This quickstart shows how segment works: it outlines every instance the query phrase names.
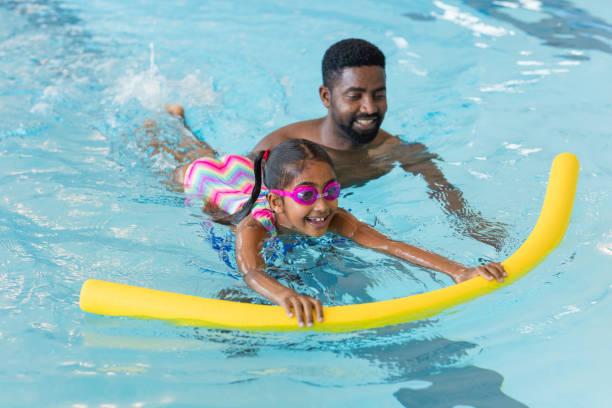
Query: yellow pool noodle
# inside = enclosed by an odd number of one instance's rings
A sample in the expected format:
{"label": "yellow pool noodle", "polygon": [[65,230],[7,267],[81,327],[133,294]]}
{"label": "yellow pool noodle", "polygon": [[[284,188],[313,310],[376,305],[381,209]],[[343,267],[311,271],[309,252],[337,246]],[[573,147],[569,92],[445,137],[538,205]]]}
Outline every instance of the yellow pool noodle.
{"label": "yellow pool noodle", "polygon": [[576,157],[568,152],[557,156],[553,162],[542,210],[534,228],[521,247],[502,263],[508,275],[503,284],[479,277],[448,287],[416,295],[390,300],[351,305],[324,307],[324,322],[315,324],[309,328],[299,328],[294,318],[289,318],[281,306],[260,305],[205,298],[97,280],[88,280],[83,284],[80,296],[81,309],[88,312],[105,315],[164,320],[180,325],[259,331],[279,331],[312,330],[332,332],[343,332],[394,325],[426,318],[515,282],[536,266],[561,242],[570,220],[578,178],[579,163]]}

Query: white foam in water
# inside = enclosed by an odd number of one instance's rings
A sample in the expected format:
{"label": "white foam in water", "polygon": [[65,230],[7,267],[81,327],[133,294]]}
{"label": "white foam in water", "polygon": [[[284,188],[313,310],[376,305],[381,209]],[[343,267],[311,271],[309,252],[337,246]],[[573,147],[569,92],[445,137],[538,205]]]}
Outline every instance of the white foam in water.
{"label": "white foam in water", "polygon": [[534,11],[541,11],[542,4],[541,1],[535,0],[519,0],[519,2],[523,8]]}
{"label": "white foam in water", "polygon": [[541,66],[545,64],[539,61],[516,61],[517,65],[524,66]]}
{"label": "white foam in water", "polygon": [[521,144],[514,144],[506,142],[504,142],[503,145],[508,149],[515,150],[520,148],[521,146]]}
{"label": "white foam in water", "polygon": [[579,61],[562,61],[558,62],[558,65],[565,66],[576,66],[581,65],[581,62]]}
{"label": "white foam in water", "polygon": [[53,108],[52,104],[56,101],[61,97],[61,89],[57,86],[52,85],[45,88],[41,97],[41,101],[37,102],[30,110],[30,113],[38,114],[43,115],[49,114]]}
{"label": "white foam in water", "polygon": [[494,1],[493,4],[498,5],[504,7],[516,9],[520,6],[516,3],[509,2],[505,1]]}
{"label": "white foam in water", "polygon": [[579,308],[574,305],[563,306],[564,311],[555,315],[554,318],[558,320],[564,316],[571,314],[577,313],[581,311]]}
{"label": "white foam in water", "polygon": [[114,92],[115,93],[114,102],[120,105],[125,105],[130,99],[136,99],[140,102],[142,106],[148,109],[158,109],[164,106],[168,99],[166,81],[165,77],[159,74],[158,69],[154,61],[154,44],[151,42],[150,47],[151,53],[149,70],[143,73],[137,74],[130,72],[125,76],[121,78]]}
{"label": "white foam in water", "polygon": [[542,148],[525,148],[519,150],[519,154],[526,156],[532,153],[534,153],[542,151]]}
{"label": "white foam in water", "polygon": [[607,255],[612,256],[612,242],[608,243],[599,243],[597,246],[598,250],[603,253]]}
{"label": "white foam in water", "polygon": [[174,99],[169,96],[173,94],[178,94],[178,99],[181,103],[198,106],[211,105],[215,104],[219,98],[219,94],[214,92],[212,78],[208,78],[203,81],[198,77],[199,71],[189,74],[182,79],[175,81],[167,80],[165,76],[160,73],[155,61],[154,43],[150,43],[150,65],[147,71],[140,73],[129,71],[125,76],[120,78],[116,87],[110,91],[114,94],[113,103],[123,106],[133,99],[138,100],[143,107],[150,110],[160,110]]}
{"label": "white foam in water", "polygon": [[480,90],[482,92],[494,92],[517,93],[521,93],[525,92],[518,88],[519,85],[527,84],[532,83],[538,82],[538,79],[532,79],[530,80],[511,80],[503,82],[504,83],[495,84],[488,86],[481,87]]}
{"label": "white foam in water", "polygon": [[565,73],[570,72],[566,69],[552,69],[554,70],[546,69],[539,69],[541,70],[523,71],[520,73],[523,75],[532,75],[545,76],[550,75],[554,73]]}
{"label": "white foam in water", "polygon": [[50,104],[42,102],[38,102],[30,109],[30,113],[44,115],[46,115],[50,113],[52,109],[52,107]]}
{"label": "white foam in water", "polygon": [[179,81],[169,81],[168,83],[171,89],[174,89],[179,95],[182,103],[198,106],[207,106],[217,104],[220,98],[220,94],[214,91],[213,84],[213,79],[209,76],[204,82],[198,77],[201,71],[196,71],[196,74],[189,74]]}
{"label": "white foam in water", "polygon": [[434,14],[435,16],[442,19],[450,21],[471,30],[476,34],[480,35],[481,34],[498,37],[505,36],[512,33],[502,27],[495,27],[481,22],[480,19],[468,13],[463,12],[462,13],[458,7],[448,5],[440,1],[435,1],[434,4],[445,12],[442,15]]}
{"label": "white foam in water", "polygon": [[[408,51],[409,45],[406,39],[402,37],[393,36],[392,32],[388,32],[385,34],[389,37],[391,37],[397,48],[402,51],[402,55],[403,54],[410,58],[416,59],[420,59],[421,55]],[[398,59],[398,63],[409,67],[410,71],[416,75],[421,76],[427,76],[428,72],[426,69],[422,69],[415,66],[412,60],[400,58]]]}
{"label": "white foam in water", "polygon": [[490,179],[492,176],[488,174],[483,173],[467,169],[469,173],[477,178],[482,179]]}
{"label": "white foam in water", "polygon": [[512,150],[518,150],[518,153],[524,156],[542,151],[542,148],[522,148],[522,144],[514,144],[506,142],[503,142],[503,146],[507,149]]}
{"label": "white foam in water", "polygon": [[394,37],[392,38],[396,46],[400,49],[407,49],[408,47],[408,42],[402,37]]}

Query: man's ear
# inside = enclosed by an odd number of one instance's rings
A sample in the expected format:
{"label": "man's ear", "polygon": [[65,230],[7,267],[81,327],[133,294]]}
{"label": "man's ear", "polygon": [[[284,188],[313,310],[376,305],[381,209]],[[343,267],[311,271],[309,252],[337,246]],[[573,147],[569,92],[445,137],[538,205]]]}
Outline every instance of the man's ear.
{"label": "man's ear", "polygon": [[329,88],[322,84],[319,88],[319,92],[320,98],[323,104],[326,108],[329,108],[331,104],[331,92]]}
{"label": "man's ear", "polygon": [[268,201],[270,209],[276,214],[280,214],[284,212],[284,204],[282,198],[277,194],[269,192],[267,196]]}

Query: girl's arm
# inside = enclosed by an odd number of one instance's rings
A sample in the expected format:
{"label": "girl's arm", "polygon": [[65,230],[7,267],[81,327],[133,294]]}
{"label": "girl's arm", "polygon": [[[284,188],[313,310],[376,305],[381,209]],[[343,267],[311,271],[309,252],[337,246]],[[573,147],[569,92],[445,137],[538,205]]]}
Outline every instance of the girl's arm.
{"label": "girl's arm", "polygon": [[491,263],[473,268],[469,268],[442,256],[399,241],[392,240],[368,225],[358,220],[346,210],[338,209],[330,225],[330,231],[352,240],[358,244],[405,260],[414,264],[422,266],[451,276],[456,283],[464,281],[480,275],[489,280],[497,279],[501,283],[507,275],[500,263]]}
{"label": "girl's arm", "polygon": [[304,327],[305,321],[308,326],[312,326],[315,314],[319,322],[323,322],[323,315],[321,302],[311,297],[300,294],[293,290],[286,287],[265,273],[265,263],[261,254],[265,238],[268,232],[259,222],[249,215],[238,224],[236,234],[236,258],[238,267],[247,285],[260,294],[284,308],[289,317],[293,317],[294,312],[300,327]]}

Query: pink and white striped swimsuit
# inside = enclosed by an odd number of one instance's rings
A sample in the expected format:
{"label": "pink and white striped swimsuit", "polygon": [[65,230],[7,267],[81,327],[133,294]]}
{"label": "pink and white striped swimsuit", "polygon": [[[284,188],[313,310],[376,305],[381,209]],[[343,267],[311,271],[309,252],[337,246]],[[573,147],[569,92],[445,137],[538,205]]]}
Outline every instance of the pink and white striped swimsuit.
{"label": "pink and white striped swimsuit", "polygon": [[[255,182],[253,164],[248,158],[236,155],[228,155],[219,159],[206,157],[198,159],[188,166],[184,178],[184,191],[191,198],[198,198],[231,215],[237,212],[245,202],[249,200]],[[262,186],[262,190],[251,211],[252,215],[269,231],[272,236],[276,235],[274,212],[269,209],[266,196],[269,191]]]}

